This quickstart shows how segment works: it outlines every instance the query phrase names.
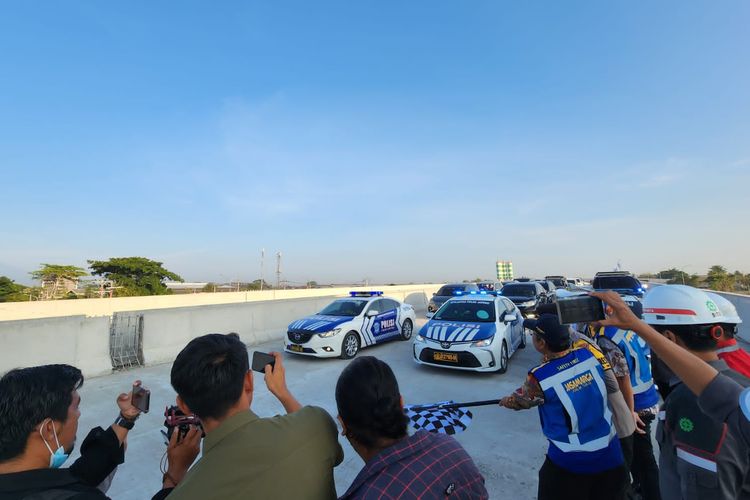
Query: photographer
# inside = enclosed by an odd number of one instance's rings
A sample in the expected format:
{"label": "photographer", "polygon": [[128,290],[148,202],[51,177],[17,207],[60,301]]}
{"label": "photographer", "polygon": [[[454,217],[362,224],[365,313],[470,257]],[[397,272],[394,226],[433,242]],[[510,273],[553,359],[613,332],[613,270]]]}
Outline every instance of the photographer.
{"label": "photographer", "polygon": [[117,398],[119,414],[114,424],[105,431],[99,427],[93,429],[82,443],[81,457],[68,468],[60,468],[73,450],[80,416],[78,389],[83,385],[83,377],[79,369],[72,366],[59,364],[12,370],[0,378],[0,499],[46,498],[83,500],[107,498],[104,493],[117,466],[123,462],[126,437],[140,413],[131,403],[131,394],[120,394]]}
{"label": "photographer", "polygon": [[203,445],[203,457],[188,471],[197,450],[192,443],[197,441],[200,431],[193,429],[179,442],[174,431],[168,454],[169,465],[163,480],[163,489],[153,498],[188,499],[227,498],[289,498],[330,499],[336,496],[332,469],[343,460],[343,451],[338,443],[335,421],[321,408],[300,405],[287,389],[281,354],[274,353],[274,365],[265,366],[265,383],[285,408],[287,414],[268,418],[260,418],[250,410],[254,387],[253,375],[249,368],[247,349],[236,334],[209,334],[192,340],[178,355],[171,370],[171,383],[177,393],[177,405],[183,413],[199,417],[206,435]]}

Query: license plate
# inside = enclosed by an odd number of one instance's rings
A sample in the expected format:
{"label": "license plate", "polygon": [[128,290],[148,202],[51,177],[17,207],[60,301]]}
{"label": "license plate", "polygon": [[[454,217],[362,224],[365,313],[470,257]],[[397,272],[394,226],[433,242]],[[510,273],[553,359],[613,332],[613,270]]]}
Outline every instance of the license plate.
{"label": "license plate", "polygon": [[289,350],[296,352],[303,352],[303,346],[294,344],[291,344],[288,346]]}
{"label": "license plate", "polygon": [[457,353],[434,352],[433,355],[433,361],[445,361],[457,363],[458,361],[458,357]]}

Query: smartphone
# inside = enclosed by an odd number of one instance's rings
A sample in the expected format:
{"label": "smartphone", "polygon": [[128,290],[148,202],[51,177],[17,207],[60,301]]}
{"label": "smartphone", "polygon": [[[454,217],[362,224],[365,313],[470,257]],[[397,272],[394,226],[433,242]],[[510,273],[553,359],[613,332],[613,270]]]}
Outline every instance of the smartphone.
{"label": "smartphone", "polygon": [[269,354],[257,351],[254,351],[252,361],[252,370],[263,373],[265,373],[265,366],[270,364],[273,369],[275,362],[275,357]]}
{"label": "smartphone", "polygon": [[139,385],[134,385],[132,391],[131,404],[142,412],[147,413],[149,412],[150,402],[150,390],[146,389]]}
{"label": "smartphone", "polygon": [[561,324],[585,323],[603,320],[605,317],[604,306],[601,300],[595,297],[586,295],[564,298],[560,298],[556,300],[558,317]]}

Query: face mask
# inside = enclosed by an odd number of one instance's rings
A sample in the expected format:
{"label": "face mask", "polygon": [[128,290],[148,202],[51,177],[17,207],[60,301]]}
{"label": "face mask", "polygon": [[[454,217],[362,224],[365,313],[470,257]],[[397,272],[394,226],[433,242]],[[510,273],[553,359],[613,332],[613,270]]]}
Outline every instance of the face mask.
{"label": "face mask", "polygon": [[42,434],[42,430],[41,425],[39,431],[44,443],[51,455],[50,458],[50,468],[60,468],[69,457],[69,453],[65,453],[63,446],[59,442],[54,422],[50,419],[52,423],[55,442],[58,448],[53,452],[50,446]]}

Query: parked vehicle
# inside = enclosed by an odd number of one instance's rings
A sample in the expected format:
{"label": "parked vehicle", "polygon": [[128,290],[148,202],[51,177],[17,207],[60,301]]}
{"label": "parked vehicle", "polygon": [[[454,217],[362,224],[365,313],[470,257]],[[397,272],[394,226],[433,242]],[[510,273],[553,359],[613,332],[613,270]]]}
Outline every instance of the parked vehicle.
{"label": "parked vehicle", "polygon": [[547,276],[546,275],[545,280],[551,281],[554,284],[556,288],[567,288],[568,286],[568,279],[563,276],[555,275],[553,276]]}
{"label": "parked vehicle", "polygon": [[474,283],[455,283],[453,284],[447,284],[443,286],[433,295],[428,304],[428,312],[432,313],[436,311],[449,299],[453,297],[469,294],[473,291],[479,292],[480,288]]}
{"label": "parked vehicle", "polygon": [[595,277],[592,284],[594,290],[599,291],[608,290],[612,290],[624,295],[632,295],[640,298],[644,296],[645,288],[641,283],[632,273],[625,271],[615,271],[611,272],[598,272]]}
{"label": "parked vehicle", "polygon": [[535,317],[537,306],[548,302],[547,294],[540,283],[536,282],[518,282],[505,284],[498,294],[511,300],[518,308],[524,317]]}

